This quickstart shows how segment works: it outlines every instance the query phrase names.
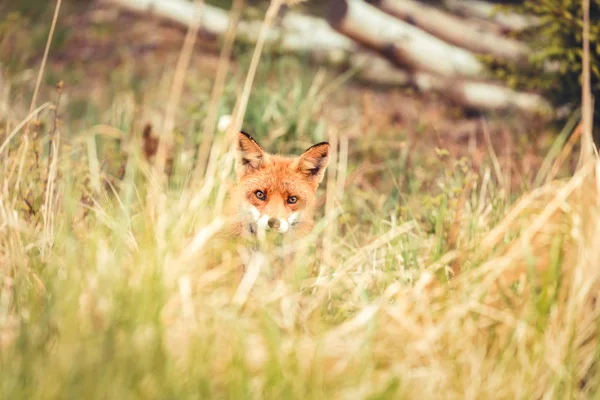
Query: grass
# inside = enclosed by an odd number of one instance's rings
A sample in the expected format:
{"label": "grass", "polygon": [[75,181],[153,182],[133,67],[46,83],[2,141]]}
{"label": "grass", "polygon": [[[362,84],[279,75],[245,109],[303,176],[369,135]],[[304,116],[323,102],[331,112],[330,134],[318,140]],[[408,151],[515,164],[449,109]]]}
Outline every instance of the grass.
{"label": "grass", "polygon": [[[420,138],[391,126],[371,129],[368,137],[354,137],[338,124],[323,117],[322,109],[332,107],[331,97],[348,89],[329,72],[316,72],[294,58],[262,59],[250,96],[244,124],[266,148],[290,153],[325,138],[340,144],[320,194],[323,204],[314,233],[306,241],[275,246],[264,242],[262,256],[251,255],[245,243],[216,241],[212,237],[221,225],[226,191],[233,182],[231,156],[222,133],[216,133],[205,175],[192,179],[204,119],[210,111],[210,78],[188,72],[175,115],[175,166],[169,182],[161,187],[141,151],[142,121],[162,116],[172,74],[145,82],[142,94],[132,91],[139,79],[124,65],[104,102],[89,101],[78,118],[71,117],[69,100],[42,89],[39,98],[51,102],[33,118],[30,146],[25,147],[19,124],[27,118],[31,98],[16,95],[24,87],[33,90],[36,74],[28,82],[8,83],[0,103],[0,398],[249,398],[288,399],[361,398],[596,398],[599,390],[598,310],[594,303],[598,289],[598,194],[597,159],[589,159],[576,174],[559,180],[547,180],[561,158],[553,147],[533,187],[507,188],[506,169],[490,142],[481,164],[430,145],[411,147]],[[251,56],[237,55],[241,68],[231,71],[219,102],[219,114],[232,112]]]}

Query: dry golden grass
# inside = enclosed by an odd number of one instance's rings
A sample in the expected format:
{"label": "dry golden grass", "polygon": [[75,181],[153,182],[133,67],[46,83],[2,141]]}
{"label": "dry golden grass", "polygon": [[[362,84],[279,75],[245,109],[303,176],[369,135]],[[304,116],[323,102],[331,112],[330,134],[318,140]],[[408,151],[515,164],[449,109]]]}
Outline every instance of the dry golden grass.
{"label": "dry golden grass", "polygon": [[[226,221],[221,211],[232,176],[231,134],[212,133],[223,77],[206,103],[205,142],[188,146],[203,156],[193,159],[185,148],[174,157],[173,176],[165,184],[144,158],[140,134],[128,135],[114,120],[68,135],[63,131],[70,121],[60,121],[60,104],[45,103],[29,114],[10,97],[0,98],[3,126],[0,137],[0,381],[1,398],[335,398],[362,399],[391,398],[500,399],[593,398],[599,394],[598,307],[600,249],[600,160],[590,152],[584,155],[580,168],[568,179],[554,180],[556,169],[548,168],[541,184],[507,207],[504,173],[498,161],[482,166],[483,175],[477,178],[470,163],[443,161],[443,168],[459,170],[434,181],[442,189],[439,202],[404,214],[384,205],[392,195],[349,183],[356,172],[351,147],[361,145],[332,124],[326,131],[336,151],[325,182],[323,212],[313,234],[301,242],[259,243],[257,252],[245,243],[215,239]],[[124,167],[121,179],[110,179],[103,165],[108,155],[106,143],[117,135],[122,142]],[[258,107],[248,101],[260,54],[260,47],[254,52],[242,94],[238,97],[235,125],[240,126],[245,111]],[[48,127],[40,125],[30,148],[19,147],[18,140],[29,120],[51,121]],[[115,101],[110,112],[132,121],[136,106],[123,99]],[[184,76],[179,76],[166,119],[175,117]],[[429,193],[407,193],[406,203],[427,203]],[[305,101],[316,103],[322,95],[316,87]],[[401,171],[402,161],[394,158],[387,168]],[[571,147],[548,164],[563,163]],[[274,2],[266,22],[270,24],[280,2]],[[408,171],[407,186],[422,178]],[[581,136],[589,137],[591,127],[585,124]],[[225,65],[229,50],[221,54],[221,65]],[[178,73],[185,75],[185,55]],[[419,217],[429,218],[431,229]]]}

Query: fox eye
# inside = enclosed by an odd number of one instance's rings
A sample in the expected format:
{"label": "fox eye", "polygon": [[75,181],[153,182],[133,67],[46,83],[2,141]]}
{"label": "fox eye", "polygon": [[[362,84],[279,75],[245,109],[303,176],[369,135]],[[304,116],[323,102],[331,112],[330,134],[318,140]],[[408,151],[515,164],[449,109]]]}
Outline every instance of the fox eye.
{"label": "fox eye", "polygon": [[297,203],[298,199],[296,196],[291,196],[287,199],[287,203],[289,204],[293,204]]}
{"label": "fox eye", "polygon": [[255,193],[255,195],[258,199],[263,200],[267,199],[266,198],[266,194],[263,192],[259,190],[258,189]]}

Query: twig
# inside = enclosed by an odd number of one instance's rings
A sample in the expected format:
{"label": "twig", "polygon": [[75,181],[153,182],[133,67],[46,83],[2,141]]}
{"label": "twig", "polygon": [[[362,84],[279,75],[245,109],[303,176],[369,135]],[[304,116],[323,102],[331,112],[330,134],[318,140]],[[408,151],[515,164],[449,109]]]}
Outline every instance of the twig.
{"label": "twig", "polygon": [[[59,107],[62,94],[64,86],[64,84],[61,80],[60,82],[58,82],[56,87],[58,94],[56,102],[53,108],[53,127],[50,133],[50,139],[49,154],[48,158],[51,162],[53,155],[53,149],[52,145],[54,140],[55,133],[57,132],[58,124],[58,107]],[[47,170],[47,179],[49,179],[50,173],[50,167],[51,163],[49,162]]]}
{"label": "twig", "polygon": [[203,128],[203,137],[198,150],[195,175],[197,177],[205,175],[212,141],[219,108],[219,98],[221,97],[227,76],[229,71],[230,59],[234,41],[236,36],[238,23],[245,0],[234,0],[232,5],[230,19],[228,29],[225,35],[224,44],[219,59],[217,71],[211,94],[208,113]]}
{"label": "twig", "polygon": [[338,199],[336,190],[338,186],[337,182],[338,174],[337,162],[338,152],[338,133],[336,128],[329,128],[330,154],[329,169],[327,172],[327,184],[325,208],[325,218],[329,222],[325,229],[323,241],[323,246],[324,250],[323,257],[323,263],[319,272],[319,277],[323,276],[325,266],[333,265],[331,250],[333,247],[333,237],[335,236],[337,226],[334,219],[335,210],[334,209]]}
{"label": "twig", "polygon": [[[40,68],[38,74],[29,112],[30,114],[33,113],[37,100],[37,97],[45,69],[46,64],[50,48],[58,18],[59,12],[62,2],[62,0],[57,0],[54,14],[47,40],[45,49]],[[25,137],[27,137],[29,133],[29,121],[25,128]]]}
{"label": "twig", "polygon": [[566,144],[562,149],[555,161],[549,174],[547,178],[546,183],[547,183],[554,179],[558,173],[561,167],[567,158],[571,153],[574,146],[581,136],[583,131],[583,127],[582,123],[579,123]]}
{"label": "twig", "polygon": [[497,177],[498,184],[502,184],[503,180],[503,174],[501,166],[499,160],[495,151],[493,145],[487,125],[485,120],[482,116],[481,120],[482,128],[490,156],[492,160],[492,164]]}
{"label": "twig", "polygon": [[[201,8],[199,13],[190,25],[182,47],[176,67],[171,90],[167,105],[163,127],[159,140],[156,158],[156,169],[160,177],[163,176],[167,155],[167,150],[170,148],[173,141],[173,132],[175,116],[175,111],[179,103],[183,89],[184,81],[201,23]],[[203,5],[203,0],[198,0],[199,5]],[[162,182],[162,178],[158,181]]]}
{"label": "twig", "polygon": [[10,132],[0,147],[0,155],[8,145],[11,139],[25,126],[36,116],[42,111],[53,104],[50,102],[46,102],[36,109],[32,111],[29,115]]}
{"label": "twig", "polygon": [[578,169],[581,169],[590,159],[593,155],[592,119],[593,115],[592,105],[590,75],[590,54],[589,31],[590,25],[589,4],[589,0],[583,0],[583,33],[582,84],[582,118],[583,122],[582,141],[582,150],[578,164]]}
{"label": "twig", "polygon": [[280,8],[284,0],[273,0],[270,4],[264,19],[250,64],[242,92],[232,115],[232,122],[229,126],[226,132],[226,143],[233,143],[233,139],[240,130],[247,106],[252,86],[257,70],[259,62],[268,32],[278,14]]}
{"label": "twig", "polygon": [[[43,218],[45,243],[51,243],[51,231],[52,227],[51,220],[54,218],[52,212],[54,200],[54,191],[55,179],[57,174],[58,156],[58,149],[60,141],[60,131],[58,128],[58,108],[60,104],[60,100],[64,85],[62,81],[57,84],[58,96],[57,101],[54,107],[54,125],[52,130],[50,133],[50,146],[48,159],[47,182],[44,205],[44,209],[42,214]],[[46,246],[42,246],[42,257],[44,256]]]}

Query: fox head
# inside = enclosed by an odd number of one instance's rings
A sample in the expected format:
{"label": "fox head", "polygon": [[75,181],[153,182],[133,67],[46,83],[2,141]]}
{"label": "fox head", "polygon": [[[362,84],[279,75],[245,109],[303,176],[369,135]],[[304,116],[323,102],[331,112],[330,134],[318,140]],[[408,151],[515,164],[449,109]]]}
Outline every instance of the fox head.
{"label": "fox head", "polygon": [[293,231],[304,234],[312,229],[317,189],[323,179],[329,159],[329,144],[325,142],[315,144],[298,157],[286,157],[267,153],[251,136],[244,132],[239,132],[237,140],[236,166],[237,182],[235,199],[237,210],[242,220],[240,228],[243,232],[256,233],[262,230],[270,230],[282,233]]}

